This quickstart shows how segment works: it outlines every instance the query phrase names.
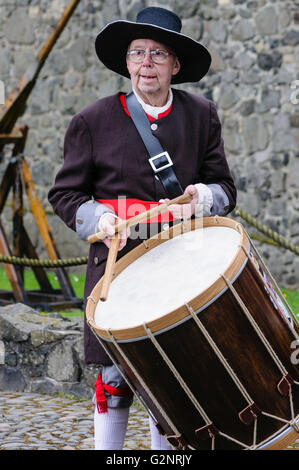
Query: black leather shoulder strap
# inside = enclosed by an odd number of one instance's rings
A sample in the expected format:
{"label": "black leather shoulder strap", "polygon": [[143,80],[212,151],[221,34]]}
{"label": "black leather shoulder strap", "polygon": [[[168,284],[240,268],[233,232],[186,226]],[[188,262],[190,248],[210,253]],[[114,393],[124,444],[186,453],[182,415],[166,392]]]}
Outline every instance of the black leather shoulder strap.
{"label": "black leather shoulder strap", "polygon": [[180,195],[183,194],[183,190],[175,174],[173,167],[173,163],[167,151],[163,149],[157,137],[152,134],[149,120],[141,105],[136,98],[135,94],[132,92],[126,96],[126,104],[131,117],[139,133],[150,156],[149,162],[155,174],[161,182],[166,192],[167,196],[171,199]]}

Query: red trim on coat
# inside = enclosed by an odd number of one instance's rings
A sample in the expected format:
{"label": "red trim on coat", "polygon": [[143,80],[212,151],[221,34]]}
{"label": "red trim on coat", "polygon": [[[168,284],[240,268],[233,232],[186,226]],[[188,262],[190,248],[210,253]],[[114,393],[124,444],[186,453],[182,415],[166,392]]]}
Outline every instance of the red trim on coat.
{"label": "red trim on coat", "polygon": [[[121,94],[120,96],[120,100],[123,107],[127,115],[130,116],[130,114],[127,107],[125,97],[126,96],[125,94]],[[171,111],[172,107],[172,102],[170,106],[170,107],[162,113],[161,112],[158,116],[158,119],[162,118],[167,116]],[[150,122],[152,122],[156,120],[157,118],[154,117],[146,113],[147,116]]]}

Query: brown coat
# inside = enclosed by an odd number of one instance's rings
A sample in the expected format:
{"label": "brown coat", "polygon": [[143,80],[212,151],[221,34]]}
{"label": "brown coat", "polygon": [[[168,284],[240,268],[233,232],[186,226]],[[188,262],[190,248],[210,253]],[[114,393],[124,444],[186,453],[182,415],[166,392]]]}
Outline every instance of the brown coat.
{"label": "brown coat", "polygon": [[[98,101],[82,111],[73,118],[66,132],[64,150],[64,164],[57,174],[54,186],[49,191],[49,200],[54,210],[71,229],[76,230],[76,214],[79,207],[91,199],[117,199],[118,195],[149,201],[156,201],[167,196],[160,182],[154,177],[144,145],[131,119],[125,112],[120,102],[119,93]],[[214,104],[210,101],[192,94],[173,89],[173,107],[169,115],[155,121],[158,127],[153,133],[160,141],[163,148],[168,151],[173,161],[175,172],[183,189],[190,184],[199,183],[220,185],[227,195],[229,203],[226,214],[235,208],[236,198],[236,191],[224,153],[220,124]],[[108,250],[102,242],[91,245],[86,274],[85,299],[103,274]],[[85,363],[96,363],[109,364],[110,360],[104,352],[89,327],[85,324]],[[125,248],[120,252],[119,256],[124,255],[141,241],[129,239]]]}

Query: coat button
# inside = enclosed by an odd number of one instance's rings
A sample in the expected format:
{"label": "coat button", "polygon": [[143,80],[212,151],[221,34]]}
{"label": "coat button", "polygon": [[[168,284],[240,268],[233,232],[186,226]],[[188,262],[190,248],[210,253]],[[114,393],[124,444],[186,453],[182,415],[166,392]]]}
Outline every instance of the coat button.
{"label": "coat button", "polygon": [[151,125],[151,129],[154,131],[157,130],[158,126],[156,123],[152,123]]}
{"label": "coat button", "polygon": [[99,258],[98,257],[94,257],[94,264],[97,265],[99,264]]}
{"label": "coat button", "polygon": [[83,220],[79,218],[77,220],[78,225],[79,224],[83,224]]}

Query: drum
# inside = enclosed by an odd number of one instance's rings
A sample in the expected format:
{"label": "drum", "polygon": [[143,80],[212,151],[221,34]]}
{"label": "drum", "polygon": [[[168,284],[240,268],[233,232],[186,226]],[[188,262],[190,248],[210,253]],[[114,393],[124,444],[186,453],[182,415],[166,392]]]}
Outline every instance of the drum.
{"label": "drum", "polygon": [[115,364],[122,364],[128,384],[145,406],[159,428],[174,448],[202,450],[209,449],[282,449],[299,438],[299,376],[298,353],[299,341],[297,320],[242,225],[229,218],[211,217],[193,221],[178,224],[141,244],[117,261],[107,302],[99,302],[102,280],[97,283],[88,300],[86,310],[87,320],[94,333]]}

